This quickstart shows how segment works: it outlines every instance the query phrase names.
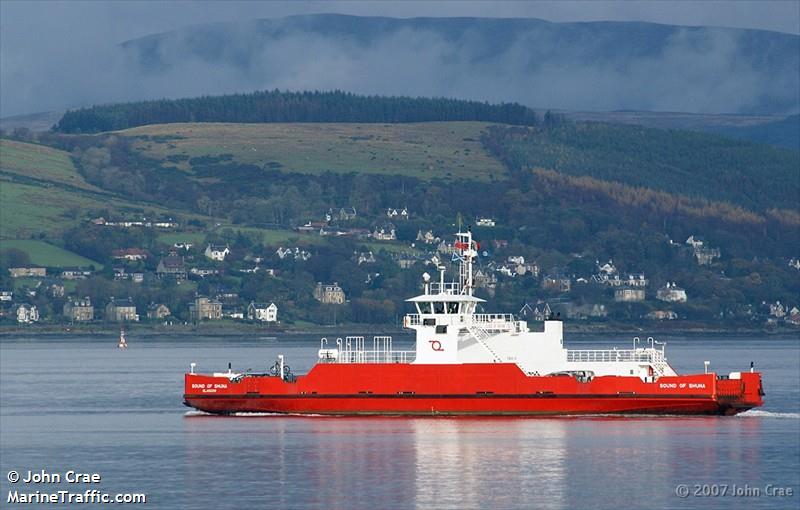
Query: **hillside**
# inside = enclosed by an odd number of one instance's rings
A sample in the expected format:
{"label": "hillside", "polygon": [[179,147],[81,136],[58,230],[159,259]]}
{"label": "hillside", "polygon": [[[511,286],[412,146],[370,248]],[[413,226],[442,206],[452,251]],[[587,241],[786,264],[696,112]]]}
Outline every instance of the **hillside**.
{"label": "hillside", "polygon": [[185,171],[192,171],[199,177],[225,178],[221,175],[205,175],[203,168],[215,163],[222,169],[233,164],[246,165],[292,173],[354,172],[371,174],[402,175],[422,178],[463,179],[487,180],[506,176],[506,169],[485,151],[480,142],[481,134],[488,124],[473,122],[373,124],[220,124],[212,123],[155,125],[120,131],[119,135],[133,139],[133,149],[142,156]]}
{"label": "hillside", "polygon": [[[418,232],[430,231],[446,240],[458,221],[475,225],[475,218],[490,217],[497,225],[472,229],[483,245],[480,271],[496,282],[483,283],[478,295],[493,298],[489,311],[518,310],[522,303],[546,300],[569,307],[604,305],[610,320],[626,324],[641,323],[647,313],[666,309],[697,323],[746,325],[761,319],[761,302],[793,303],[800,290],[800,279],[788,260],[796,256],[800,216],[791,197],[798,156],[793,152],[697,133],[595,123],[571,123],[549,115],[536,128],[469,122],[405,124],[166,124],[93,135],[46,133],[37,136],[60,151],[29,143],[5,143],[1,148],[9,156],[1,185],[4,236],[17,238],[7,246],[43,256],[54,246],[106,267],[96,276],[75,288],[99,303],[114,295],[130,295],[141,308],[156,300],[166,302],[179,320],[188,320],[188,304],[196,295],[238,294],[240,301],[276,301],[287,323],[373,322],[392,323],[405,309],[404,298],[417,292],[419,275],[438,247],[417,241]],[[643,271],[650,281],[647,300],[636,303],[617,303],[612,289],[593,282],[597,262],[611,259],[624,275]],[[193,243],[185,253],[188,268],[202,271],[179,285],[155,277],[157,263],[174,243]],[[179,219],[181,227],[163,231],[89,224],[91,217],[128,218],[166,213]],[[335,310],[312,299],[315,283],[334,281],[346,289],[349,303]],[[655,299],[655,288],[676,280],[691,296],[689,304],[666,304]],[[685,239],[699,235],[714,255],[707,265],[700,265]],[[233,255],[223,263],[209,261],[202,252],[210,242],[228,244]],[[537,277],[517,275],[508,266],[508,258],[521,256],[537,266]],[[145,260],[125,263],[111,257],[116,249],[136,247],[152,255]],[[111,269],[120,265],[145,275],[145,282],[117,281]],[[544,276],[566,274],[574,286],[567,292],[546,287]],[[369,234],[388,225],[393,224],[396,240],[378,240]],[[387,217],[386,209],[407,208],[410,217]],[[20,242],[34,235],[42,245]],[[293,229],[313,221],[304,233]]]}
{"label": "hillside", "polygon": [[728,202],[760,212],[773,208],[798,209],[800,153],[788,150],[734,140],[708,134],[596,123],[565,123],[552,128],[490,128],[483,140],[487,147],[513,170],[543,168],[578,176],[585,176],[663,191],[689,197]]}

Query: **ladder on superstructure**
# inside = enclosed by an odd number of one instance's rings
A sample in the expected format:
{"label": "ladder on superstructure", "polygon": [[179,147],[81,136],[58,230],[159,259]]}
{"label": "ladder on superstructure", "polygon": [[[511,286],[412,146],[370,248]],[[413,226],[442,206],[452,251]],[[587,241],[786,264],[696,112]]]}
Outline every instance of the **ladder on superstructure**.
{"label": "ladder on superstructure", "polygon": [[489,352],[492,356],[495,363],[503,362],[500,357],[485,341],[494,336],[487,331],[485,329],[475,325],[468,325],[467,329],[471,335],[475,338],[477,342]]}

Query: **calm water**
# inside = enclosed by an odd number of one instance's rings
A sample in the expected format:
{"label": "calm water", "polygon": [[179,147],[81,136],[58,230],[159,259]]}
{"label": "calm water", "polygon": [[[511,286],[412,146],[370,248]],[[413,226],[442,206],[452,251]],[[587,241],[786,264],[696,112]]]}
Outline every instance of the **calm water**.
{"label": "calm water", "polygon": [[[668,339],[667,357],[679,372],[702,372],[702,360],[712,360],[712,368],[724,373],[748,367],[752,359],[765,375],[766,407],[737,417],[660,418],[641,417],[457,419],[441,418],[338,418],[277,416],[215,417],[194,415],[181,405],[182,374],[194,360],[201,371],[223,370],[230,360],[235,368],[264,369],[282,351],[296,373],[309,369],[319,343],[312,337],[247,338],[137,339],[134,332],[128,352],[117,351],[114,338],[0,338],[0,508],[33,507],[37,505],[7,505],[9,470],[64,472],[69,469],[100,473],[102,492],[145,492],[149,502],[141,508],[345,508],[349,509],[534,508],[799,508],[800,496],[800,342],[796,339]],[[677,484],[723,484],[762,489],[768,484],[793,489],[794,497],[677,497]],[[85,490],[89,486],[63,484],[56,486],[27,486],[27,491]],[[605,338],[599,341],[567,341],[573,347],[628,345]]]}

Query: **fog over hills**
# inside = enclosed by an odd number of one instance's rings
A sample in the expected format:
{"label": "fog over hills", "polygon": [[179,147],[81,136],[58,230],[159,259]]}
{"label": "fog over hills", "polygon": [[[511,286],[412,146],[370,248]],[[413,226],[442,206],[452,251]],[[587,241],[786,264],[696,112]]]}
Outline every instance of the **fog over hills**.
{"label": "fog over hills", "polygon": [[205,95],[267,89],[312,90],[340,89],[362,94],[441,96],[492,101],[515,101],[532,107],[590,111],[633,110],[786,115],[800,112],[800,35],[758,30],[702,27],[684,27],[637,22],[555,23],[537,19],[459,18],[395,18],[321,14],[249,21],[202,24],[131,40],[110,48],[100,48],[73,66],[59,66],[47,80],[33,88],[50,100],[37,111],[124,100]]}

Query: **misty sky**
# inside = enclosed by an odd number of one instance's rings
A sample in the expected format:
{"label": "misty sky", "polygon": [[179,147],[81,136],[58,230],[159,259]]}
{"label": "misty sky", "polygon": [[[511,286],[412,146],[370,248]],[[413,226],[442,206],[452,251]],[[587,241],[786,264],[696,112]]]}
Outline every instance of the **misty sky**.
{"label": "misty sky", "polygon": [[[188,25],[219,21],[240,21],[258,18],[273,18],[296,14],[332,12],[348,14],[397,17],[438,16],[511,17],[541,18],[553,21],[633,20],[682,25],[705,25],[760,29],[800,34],[800,5],[798,1],[674,1],[476,2],[225,2],[67,1],[63,2],[0,0],[0,116],[5,116],[68,108],[94,102],[116,100],[114,96],[104,97],[101,92],[93,92],[98,97],[83,97],[77,89],[90,86],[91,82],[75,81],[74,76],[89,77],[95,73],[108,73],[114,62],[103,60],[108,50],[123,41]],[[65,89],[71,86],[75,91],[61,94],[52,85],[63,81]]]}

